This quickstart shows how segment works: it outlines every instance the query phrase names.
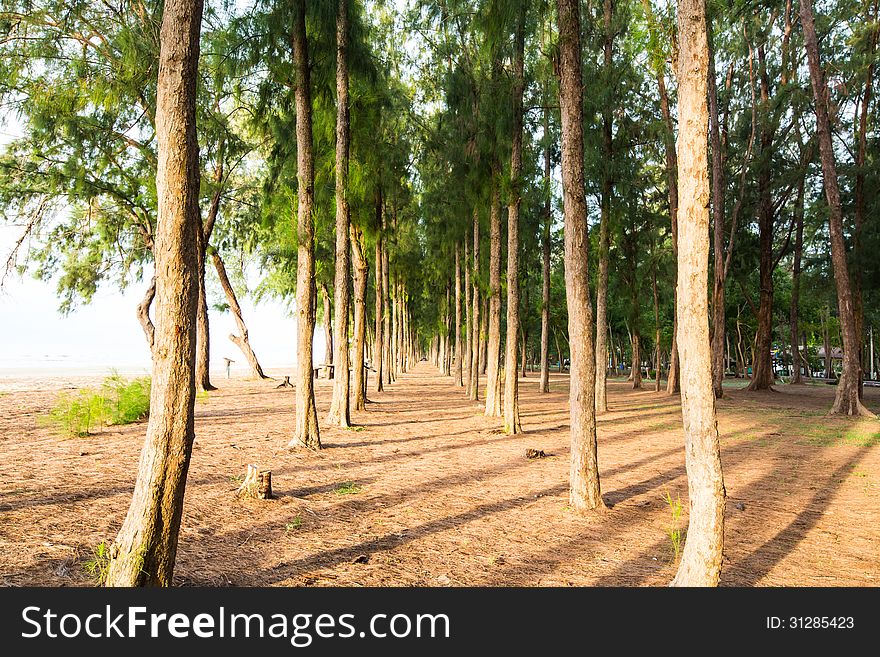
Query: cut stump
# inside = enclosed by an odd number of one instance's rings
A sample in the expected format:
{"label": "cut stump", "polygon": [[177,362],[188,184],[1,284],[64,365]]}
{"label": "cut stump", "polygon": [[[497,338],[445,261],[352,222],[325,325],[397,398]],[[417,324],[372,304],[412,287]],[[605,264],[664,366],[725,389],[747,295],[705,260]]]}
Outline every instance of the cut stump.
{"label": "cut stump", "polygon": [[256,465],[250,464],[247,469],[247,473],[245,479],[237,491],[237,496],[242,497],[247,497],[266,500],[275,498],[272,492],[271,477],[271,470],[260,470]]}

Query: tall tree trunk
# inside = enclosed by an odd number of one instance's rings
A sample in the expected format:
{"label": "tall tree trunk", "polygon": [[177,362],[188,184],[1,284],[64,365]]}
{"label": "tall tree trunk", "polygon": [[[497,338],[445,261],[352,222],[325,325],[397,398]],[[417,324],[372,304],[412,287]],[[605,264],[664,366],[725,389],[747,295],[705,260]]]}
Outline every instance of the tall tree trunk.
{"label": "tall tree trunk", "polygon": [[[328,415],[328,423],[343,428],[350,427],[349,338],[348,334],[350,261],[349,256],[349,232],[350,216],[348,195],[350,128],[348,55],[348,35],[349,31],[348,0],[337,0],[336,25],[336,79],[337,101],[335,171],[336,227],[334,299],[335,310],[334,325],[335,332],[334,379],[333,395]],[[361,358],[363,359],[364,342],[361,346]],[[361,329],[365,333],[365,322]]]}
{"label": "tall tree trunk", "polygon": [[248,330],[244,321],[241,308],[227,274],[223,261],[217,251],[211,253],[214,265],[238,329],[239,335],[230,334],[229,338],[242,352],[250,365],[253,375],[260,379],[270,379],[264,372],[249,342]]}
{"label": "tall tree trunk", "polygon": [[855,229],[853,239],[853,259],[856,264],[852,269],[852,282],[853,303],[860,358],[859,381],[859,398],[862,399],[864,376],[866,372],[870,377],[871,365],[865,368],[862,348],[864,337],[864,307],[862,291],[862,281],[863,237],[866,214],[865,209],[865,183],[866,179],[868,119],[873,92],[876,47],[880,31],[878,24],[878,1],[874,0],[871,13],[866,14],[866,22],[873,25],[868,50],[868,65],[865,77],[864,89],[859,102],[859,124],[857,138],[855,163],[856,167],[854,187],[854,199]]}
{"label": "tall tree trunk", "polygon": [[[383,260],[382,275],[383,317],[383,344],[384,350],[383,359],[383,363],[385,371],[385,383],[390,384],[393,380],[393,365],[391,355],[391,319],[390,278],[389,255],[387,243],[383,236],[383,243],[382,256]],[[383,220],[383,231],[385,225]]]}
{"label": "tall tree trunk", "polygon": [[454,382],[457,387],[464,387],[463,374],[463,350],[461,325],[462,321],[461,276],[460,247],[460,243],[456,241],[455,248],[455,324],[454,328],[455,346],[455,357]]}
{"label": "tall tree trunk", "polygon": [[296,73],[296,88],[295,92],[296,116],[298,203],[297,232],[297,281],[296,290],[297,336],[296,410],[295,431],[289,447],[321,448],[320,436],[314,392],[313,369],[313,351],[315,291],[313,285],[315,274],[314,251],[314,163],[312,135],[312,116],[309,55],[306,31],[306,0],[295,0],[295,22],[292,36],[294,61]]}
{"label": "tall tree trunk", "polygon": [[[518,344],[521,330],[519,308],[519,219],[521,200],[524,66],[525,14],[527,5],[523,4],[520,9],[515,36],[513,68],[513,121],[510,169],[510,197],[508,207],[507,276],[507,299],[504,400],[504,426],[506,434],[522,433],[519,409],[517,358]],[[525,358],[525,343],[521,353]]]}
{"label": "tall tree trunk", "polygon": [[723,398],[724,360],[724,353],[726,326],[725,315],[725,272],[724,263],[725,191],[724,156],[721,137],[713,39],[711,21],[708,23],[708,80],[709,126],[711,150],[712,192],[713,248],[714,255],[713,278],[711,350],[712,354],[712,376],[713,388],[716,399]]}
{"label": "tall tree trunk", "polygon": [[811,0],[800,0],[800,12],[813,92],[824,184],[829,211],[829,226],[834,274],[837,291],[839,316],[843,341],[843,367],[831,413],[836,414],[877,417],[861,403],[858,395],[860,371],[860,339],[858,335],[844,239],[842,211],[830,125],[826,103],[828,91],[822,72],[812,9]]}
{"label": "tall tree trunk", "polygon": [[502,417],[500,368],[501,364],[501,246],[501,224],[500,173],[494,172],[493,177],[490,205],[490,245],[488,302],[486,371],[487,377],[484,415],[491,417]]}
{"label": "tall tree trunk", "polygon": [[604,39],[603,44],[603,82],[608,93],[608,100],[603,104],[602,117],[602,151],[604,163],[601,185],[601,198],[598,255],[598,274],[596,296],[596,373],[595,398],[596,412],[601,414],[608,410],[607,397],[607,307],[610,230],[610,218],[614,183],[613,160],[613,113],[614,101],[613,50],[614,34],[612,24],[614,8],[613,0],[603,0]]}
{"label": "tall tree trunk", "polygon": [[375,292],[375,343],[372,360],[375,370],[376,392],[384,392],[384,344],[383,319],[384,309],[382,290],[383,272],[383,244],[384,240],[383,229],[382,194],[381,187],[377,190],[377,205],[376,210],[378,231],[375,250],[375,278],[374,282]]}
{"label": "tall tree trunk", "polygon": [[570,505],[577,512],[606,507],[601,495],[597,456],[595,409],[595,362],[592,309],[589,286],[589,248],[586,201],[584,191],[583,94],[580,9],[579,0],[558,0],[559,53],[563,203],[565,224],[565,274],[571,366],[569,403],[571,440],[570,487]]}
{"label": "tall tree trunk", "polygon": [[466,396],[470,399],[471,393],[471,386],[472,382],[471,377],[473,348],[472,350],[472,314],[471,299],[470,264],[467,234],[466,232],[464,243],[464,260],[463,264],[464,274],[464,296],[465,318],[464,361],[464,373],[466,377],[464,383],[466,390]]}
{"label": "tall tree trunk", "polygon": [[544,220],[542,246],[542,304],[541,327],[541,372],[539,386],[539,392],[546,393],[550,392],[549,383],[550,302],[551,246],[552,207],[551,198],[551,163],[549,129],[549,108],[545,107],[544,112],[544,179],[545,191]]}
{"label": "tall tree trunk", "polygon": [[482,300],[481,325],[480,328],[480,374],[487,374],[488,358],[488,328],[489,306],[489,297],[485,296]]}
{"label": "tall tree trunk", "polygon": [[791,384],[803,384],[801,371],[802,363],[799,347],[799,299],[802,256],[803,252],[804,208],[805,177],[803,176],[799,179],[795,208],[795,244],[793,258],[792,284],[790,310],[790,343],[792,359],[792,371]]}
{"label": "tall tree trunk", "polygon": [[158,150],[156,185],[158,213],[155,247],[157,302],[150,413],[131,505],[111,549],[106,580],[107,587],[169,586],[172,582],[188,467],[194,438],[196,316],[198,297],[199,238],[202,228],[198,202],[200,175],[196,122],[196,89],[200,29],[203,7],[202,0],[166,0],[162,16],[155,121]]}
{"label": "tall tree trunk", "polygon": [[681,386],[682,413],[685,437],[685,452],[690,504],[688,533],[680,564],[672,584],[678,586],[718,586],[722,564],[725,498],[711,369],[711,356],[707,319],[708,315],[709,191],[706,129],[708,120],[707,93],[708,48],[706,29],[705,0],[680,0],[678,14],[679,36],[679,156],[678,175],[682,200],[678,236],[678,294],[676,312],[678,319],[682,377]]}
{"label": "tall tree trunk", "polygon": [[654,313],[655,335],[654,344],[655,352],[654,358],[655,378],[655,392],[661,391],[661,376],[662,372],[661,353],[661,330],[659,314],[659,301],[657,281],[657,272],[656,257],[654,253],[654,244],[652,239],[652,255],[651,259],[652,263],[652,292]]}
{"label": "tall tree trunk", "polygon": [[366,298],[369,267],[364,251],[362,230],[354,224],[350,224],[350,235],[353,258],[354,296],[354,325],[353,360],[351,364],[354,376],[353,384],[355,401],[354,406],[355,410],[365,410],[367,398],[366,393],[365,364],[364,353],[366,342]]}
{"label": "tall tree trunk", "polygon": [[480,294],[479,290],[480,270],[479,244],[480,240],[478,211],[475,207],[473,215],[473,277],[472,300],[473,305],[472,316],[472,345],[471,366],[469,378],[470,382],[468,388],[468,400],[479,401],[479,383],[481,343],[480,334],[481,319],[480,314]]}
{"label": "tall tree trunk", "polygon": [[214,182],[216,187],[211,199],[208,212],[204,220],[202,228],[199,234],[199,296],[197,312],[197,346],[196,369],[196,384],[202,390],[206,391],[217,390],[210,382],[210,334],[205,275],[207,254],[213,230],[219,211],[224,171],[223,162],[223,156],[225,149],[225,142],[221,140],[218,157],[218,163],[214,172]]}

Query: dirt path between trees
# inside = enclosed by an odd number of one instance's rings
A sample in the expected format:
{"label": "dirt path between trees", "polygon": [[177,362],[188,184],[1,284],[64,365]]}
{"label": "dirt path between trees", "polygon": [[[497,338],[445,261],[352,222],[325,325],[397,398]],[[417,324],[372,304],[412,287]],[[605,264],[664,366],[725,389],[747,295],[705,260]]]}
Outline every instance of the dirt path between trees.
{"label": "dirt path between trees", "polygon": [[[368,411],[354,414],[355,430],[322,429],[323,452],[287,451],[294,420],[294,393],[268,382],[217,379],[221,389],[197,404],[196,439],[188,483],[175,582],[179,585],[424,585],[562,585],[665,585],[674,573],[672,544],[666,533],[673,519],[663,495],[682,500],[686,527],[687,489],[678,398],[647,390],[633,391],[621,380],[609,384],[610,411],[599,419],[599,462],[605,501],[614,506],[606,513],[581,517],[567,509],[568,445],[567,376],[554,374],[548,396],[537,393],[537,375],[520,380],[523,436],[509,437],[432,366],[422,363],[379,394],[371,391]],[[780,387],[775,394],[731,390],[718,406],[728,500],[723,585],[880,585],[880,422],[824,417],[833,397],[833,387]],[[58,390],[30,390],[0,394],[0,585],[86,585],[93,582],[83,567],[98,542],[112,540],[128,507],[145,424],[110,429],[86,438],[64,438],[39,423]],[[237,500],[234,492],[249,463],[273,470],[274,501]],[[319,419],[324,420],[329,406],[331,382],[317,381]],[[866,390],[868,406],[880,411],[880,390]],[[543,449],[548,458],[527,460],[526,448]]]}

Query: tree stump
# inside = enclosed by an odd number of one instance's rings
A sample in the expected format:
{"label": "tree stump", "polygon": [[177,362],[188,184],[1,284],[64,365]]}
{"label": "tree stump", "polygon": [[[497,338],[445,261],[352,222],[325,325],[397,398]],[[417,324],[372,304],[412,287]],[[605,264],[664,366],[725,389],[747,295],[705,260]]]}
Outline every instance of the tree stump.
{"label": "tree stump", "polygon": [[526,451],[526,458],[531,459],[546,458],[547,454],[543,450],[528,448]]}
{"label": "tree stump", "polygon": [[280,384],[275,387],[277,388],[292,388],[296,387],[290,382],[290,376],[284,376],[284,381]]}
{"label": "tree stump", "polygon": [[245,479],[237,491],[237,496],[242,497],[248,497],[265,500],[269,499],[273,499],[271,480],[271,471],[267,470],[260,470],[256,465],[250,464],[247,469],[247,473]]}

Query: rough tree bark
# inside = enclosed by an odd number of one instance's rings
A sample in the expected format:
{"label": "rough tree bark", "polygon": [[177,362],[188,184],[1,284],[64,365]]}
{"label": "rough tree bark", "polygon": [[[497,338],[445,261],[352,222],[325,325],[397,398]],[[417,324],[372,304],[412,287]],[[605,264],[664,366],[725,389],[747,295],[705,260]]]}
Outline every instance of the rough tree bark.
{"label": "rough tree bark", "polygon": [[366,342],[366,298],[369,267],[365,256],[362,230],[358,227],[351,223],[350,228],[351,245],[353,257],[354,295],[354,332],[352,368],[354,375],[353,383],[355,400],[354,405],[355,410],[365,410],[367,398],[366,398],[364,349]]}
{"label": "rough tree bark", "polygon": [[579,0],[558,0],[559,57],[563,201],[565,225],[565,272],[571,366],[569,403],[570,410],[571,452],[570,477],[570,505],[577,512],[606,507],[601,496],[597,459],[595,408],[595,358],[592,332],[593,322],[589,285],[589,248],[586,201],[584,192],[583,93]]}
{"label": "rough tree bark", "polygon": [[[349,257],[349,228],[350,218],[348,194],[350,128],[348,52],[348,35],[349,29],[348,0],[337,0],[336,29],[336,79],[337,95],[335,183],[336,211],[336,227],[334,296],[335,310],[334,324],[335,368],[333,393],[327,423],[343,428],[350,427],[350,415],[349,340],[348,335],[350,262]],[[361,359],[365,345],[361,344]]]}
{"label": "rough tree bark", "polygon": [[297,0],[295,4],[295,15],[292,38],[293,54],[296,73],[296,88],[295,92],[296,114],[298,205],[297,228],[297,280],[296,291],[297,337],[296,408],[295,433],[288,446],[321,449],[313,380],[314,291],[313,282],[315,273],[314,254],[314,159],[313,152],[310,68],[306,30],[306,0]]}
{"label": "rough tree bark", "polygon": [[[829,227],[835,283],[837,290],[839,315],[844,351],[842,372],[830,414],[856,415],[877,417],[861,403],[858,395],[860,371],[860,340],[858,335],[843,230],[843,221],[835,158],[827,107],[828,89],[822,73],[817,36],[815,31],[811,0],[800,0],[800,13],[814,98],[814,105],[817,122],[817,131],[826,197],[829,211]],[[826,359],[830,360],[829,355],[826,351]]]}
{"label": "rough tree bark", "polygon": [[712,334],[711,338],[713,391],[717,399],[723,398],[725,326],[724,261],[725,195],[726,182],[724,171],[724,154],[721,136],[711,20],[708,26],[708,81],[709,127],[711,150],[711,192],[713,231],[713,252],[714,256],[712,310]]}
{"label": "rough tree bark", "polygon": [[[507,299],[504,401],[504,427],[506,434],[522,433],[519,409],[517,354],[520,330],[519,299],[519,219],[521,200],[521,191],[524,67],[525,13],[525,3],[521,7],[516,27],[513,66],[513,119],[510,170],[510,197],[508,207],[507,276]],[[523,356],[525,356],[525,345],[523,345]]]}
{"label": "rough tree bark", "polygon": [[688,533],[680,564],[672,586],[717,586],[721,576],[725,498],[711,369],[711,355],[708,331],[709,180],[706,131],[708,122],[707,93],[708,48],[706,29],[705,0],[680,0],[678,7],[679,44],[679,107],[678,176],[681,198],[678,238],[678,294],[676,308],[678,320],[681,363],[681,397],[690,506]]}
{"label": "rough tree bark", "polygon": [[106,581],[106,586],[169,586],[172,581],[188,469],[194,436],[196,317],[198,297],[199,236],[202,229],[198,201],[200,174],[196,128],[196,89],[200,29],[203,7],[202,0],[166,0],[162,14],[155,123],[158,148],[156,185],[158,208],[155,254],[157,304],[151,395],[151,410],[131,504],[111,549]]}
{"label": "rough tree bark", "polygon": [[227,274],[223,261],[217,252],[213,251],[211,255],[219,279],[239,331],[238,335],[230,334],[229,338],[244,354],[254,375],[260,379],[270,379],[265,374],[249,342],[248,330],[244,322],[242,311],[236,295]]}

